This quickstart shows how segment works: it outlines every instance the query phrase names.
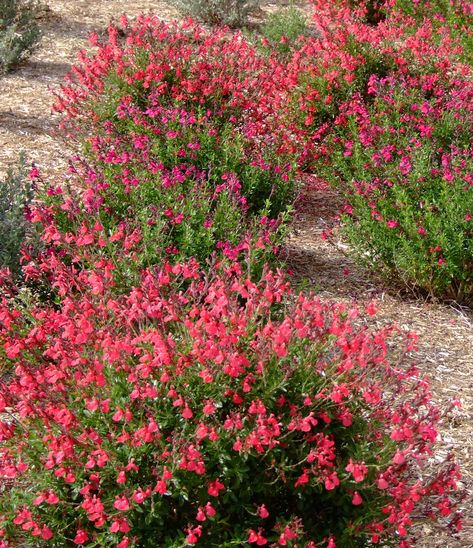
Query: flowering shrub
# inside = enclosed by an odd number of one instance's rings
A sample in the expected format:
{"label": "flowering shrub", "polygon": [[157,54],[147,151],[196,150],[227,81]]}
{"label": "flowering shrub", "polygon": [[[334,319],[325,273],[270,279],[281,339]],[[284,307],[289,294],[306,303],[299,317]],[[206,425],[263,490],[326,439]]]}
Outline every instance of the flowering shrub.
{"label": "flowering shrub", "polygon": [[406,22],[414,28],[421,25],[426,21],[432,22],[434,28],[439,34],[446,33],[450,35],[451,39],[459,44],[462,49],[461,58],[472,65],[473,59],[473,8],[471,2],[467,0],[430,0],[426,1],[400,0],[370,0],[361,4],[365,6],[366,12],[365,19],[375,23],[388,17],[392,20],[398,18],[405,26]]}
{"label": "flowering shrub", "polygon": [[[277,149],[271,138],[254,139],[247,128],[246,115],[261,122],[270,114],[262,112],[259,103],[266,91],[270,92],[277,63],[263,57],[239,35],[230,37],[222,30],[211,35],[191,22],[170,25],[155,18],[142,16],[132,28],[124,17],[122,27],[127,43],[119,44],[117,29],[110,27],[109,44],[99,44],[99,50],[92,58],[81,55],[81,64],[73,69],[70,85],[64,87],[55,107],[64,114],[64,128],[82,136],[87,154],[103,171],[106,186],[110,188],[103,208],[115,212],[120,220],[123,216],[139,218],[146,215],[155,228],[149,229],[155,232],[171,222],[177,240],[167,245],[181,249],[184,238],[191,247],[202,250],[198,258],[208,257],[208,246],[214,244],[214,228],[219,232],[217,240],[227,232],[229,241],[235,244],[235,217],[241,217],[242,211],[273,219],[286,212],[295,195],[293,167],[282,157],[276,156]],[[229,214],[219,225],[212,220],[215,210]],[[197,221],[202,233],[196,234],[187,221],[191,216]]]}
{"label": "flowering shrub", "polygon": [[135,106],[129,96],[117,108],[118,121],[114,123],[105,122],[106,132],[88,139],[88,150],[95,163],[105,168],[105,176],[112,186],[116,186],[115,180],[121,179],[126,193],[141,181],[157,180],[157,173],[164,172],[163,187],[175,186],[178,181],[168,172],[191,169],[200,174],[200,178],[205,179],[212,190],[218,193],[231,187],[237,193],[242,205],[253,213],[258,213],[269,202],[271,216],[275,217],[286,209],[294,197],[294,173],[290,163],[281,164],[274,155],[253,153],[249,150],[250,144],[238,127],[235,117],[225,122],[218,116],[198,109],[194,114],[181,108],[161,106],[151,93],[148,108],[143,110]]}
{"label": "flowering shrub", "polygon": [[[263,183],[267,185],[268,199],[279,177],[281,196],[285,185],[290,186],[289,178],[285,170],[265,164],[246,165],[239,157],[227,159],[227,166],[210,164],[206,168],[202,159],[212,154],[212,147],[218,146],[219,134],[179,109],[160,109],[158,113],[163,133],[152,140],[147,137],[146,132],[130,131],[131,147],[122,137],[93,139],[93,149],[97,159],[94,167],[82,161],[71,162],[70,170],[73,174],[73,187],[83,189],[79,192],[51,186],[44,197],[48,207],[35,210],[34,219],[42,223],[46,246],[61,249],[74,263],[92,264],[103,255],[113,259],[117,267],[114,273],[115,281],[122,288],[138,282],[141,269],[167,261],[175,262],[193,257],[204,263],[214,254],[234,260],[240,259],[247,263],[252,274],[258,278],[264,264],[273,260],[276,249],[282,242],[289,214],[287,198],[278,206],[278,193],[274,192],[275,201],[267,201],[251,208],[244,194],[251,197],[255,181],[261,192]],[[276,217],[273,212],[284,206],[286,210]],[[188,137],[187,123],[193,126]],[[237,178],[235,171],[240,173],[241,178]],[[156,129],[160,124],[153,122]]]}
{"label": "flowering shrub", "polygon": [[[223,122],[235,118],[241,128],[249,116],[260,120],[274,115],[269,107],[272,97],[281,93],[278,83],[283,76],[284,66],[272,56],[263,56],[239,33],[230,34],[222,29],[210,33],[191,21],[167,23],[156,17],[140,16],[132,26],[124,16],[119,27],[110,27],[108,43],[100,43],[96,35],[92,35],[91,42],[98,47],[97,53],[89,58],[83,51],[79,57],[80,63],[72,69],[69,79],[58,94],[55,109],[63,115],[63,126],[72,138],[77,131],[82,135],[90,135],[90,129],[103,131],[102,122],[113,122],[119,105],[126,101],[145,112],[158,106],[182,108],[195,116],[197,107],[205,114],[208,110]],[[126,36],[121,40],[119,31]]]}
{"label": "flowering shrub", "polygon": [[332,158],[331,167],[323,172],[328,178],[342,186],[348,183],[348,204],[344,207],[347,233],[364,261],[372,267],[394,274],[410,286],[422,288],[435,295],[469,301],[473,295],[473,248],[472,244],[473,188],[473,154],[471,146],[471,133],[473,129],[473,88],[468,80],[426,73],[423,77],[403,76],[370,79],[370,102],[363,101],[358,95],[345,105],[335,124],[335,132],[326,142]]}
{"label": "flowering shrub", "polygon": [[203,274],[196,263],[166,264],[159,270],[144,272],[140,284],[117,297],[112,286],[113,261],[104,259],[91,270],[66,265],[55,252],[43,264],[63,300],[53,306],[14,306],[12,299],[1,302],[0,359],[13,370],[8,381],[3,378],[0,393],[0,476],[13,483],[0,502],[2,547],[12,540],[59,545],[175,546],[241,544],[287,546],[346,546],[353,543],[383,543],[399,536],[401,546],[408,546],[408,530],[414,516],[447,517],[452,525],[458,524],[455,508],[456,467],[452,463],[436,464],[433,475],[422,472],[435,440],[439,410],[431,404],[428,387],[412,367],[398,365],[402,355],[416,344],[412,338],[403,340],[392,327],[373,332],[355,322],[358,310],[335,304],[324,304],[312,296],[292,295],[284,276],[267,271],[257,286],[247,278],[237,264],[215,267],[213,275]]}
{"label": "flowering shrub", "polygon": [[416,19],[392,3],[383,3],[376,17],[374,2],[353,3],[346,1],[328,3],[314,0],[314,23],[322,36],[307,38],[302,48],[288,61],[285,86],[296,85],[288,100],[278,104],[287,131],[286,150],[296,155],[302,170],[315,171],[349,194],[345,211],[349,237],[361,259],[370,266],[401,278],[409,286],[423,289],[434,295],[465,300],[471,299],[472,253],[470,224],[471,204],[471,68],[462,62],[465,51],[449,30],[449,23],[433,19]]}
{"label": "flowering shrub", "polygon": [[285,127],[285,142],[280,148],[298,156],[300,168],[310,172],[318,169],[318,157],[330,164],[330,159],[320,142],[330,131],[342,105],[356,94],[361,94],[365,99],[369,99],[368,89],[370,78],[408,72],[417,75],[441,71],[471,73],[471,67],[460,63],[462,51],[461,45],[452,37],[447,24],[437,28],[434,21],[426,18],[419,23],[399,10],[391,10],[386,17],[381,17],[375,25],[366,21],[370,2],[356,2],[356,7],[346,0],[335,2],[312,0],[314,6],[313,21],[318,34],[305,39],[303,46],[289,59],[285,72],[285,81],[278,86],[286,91],[279,102],[277,96],[271,104],[279,111],[278,118]]}
{"label": "flowering shrub", "polygon": [[[122,35],[111,26],[108,39],[91,58],[84,55],[57,99],[56,109],[64,114],[64,128],[81,139],[91,164],[75,160],[70,169],[77,194],[50,186],[47,203],[32,210],[31,219],[41,225],[45,252],[22,267],[27,280],[50,289],[49,302],[28,290],[20,291],[3,278],[0,306],[0,380],[0,476],[9,495],[0,498],[0,548],[9,543],[180,547],[184,545],[223,546],[238,544],[306,547],[398,543],[403,548],[410,546],[409,529],[415,519],[444,519],[451,528],[460,527],[455,484],[459,474],[454,461],[431,459],[441,412],[432,402],[427,383],[408,361],[416,339],[389,326],[377,331],[370,329],[354,306],[324,303],[312,295],[293,294],[284,275],[262,267],[278,233],[278,225],[293,194],[292,171],[286,157],[310,151],[314,143],[337,154],[347,106],[370,99],[377,74],[381,86],[399,58],[383,50],[389,65],[378,72],[342,48],[353,46],[342,36],[332,55],[325,37],[342,30],[327,25],[320,40],[311,39],[290,61],[287,71],[277,57],[260,55],[245,39],[218,31],[211,35],[190,22],[169,25],[144,15],[132,26],[122,17]],[[330,73],[338,61],[344,72],[343,104],[331,110],[331,94],[340,73]],[[314,104],[325,104],[328,115],[299,123],[297,103],[306,117],[319,112]],[[369,34],[353,47],[374,48],[375,34]],[[318,95],[313,82],[328,82],[325,95]],[[452,165],[466,167],[451,149]],[[312,71],[310,61],[320,54],[321,59]],[[311,90],[305,103],[300,89]],[[296,83],[295,101],[287,101]]]}

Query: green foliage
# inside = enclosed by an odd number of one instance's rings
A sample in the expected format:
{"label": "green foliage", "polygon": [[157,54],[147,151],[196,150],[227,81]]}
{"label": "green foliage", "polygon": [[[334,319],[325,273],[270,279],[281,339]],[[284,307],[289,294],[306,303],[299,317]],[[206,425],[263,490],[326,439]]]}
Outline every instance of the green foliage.
{"label": "green foliage", "polygon": [[298,47],[300,43],[300,37],[309,35],[309,30],[306,18],[297,8],[291,6],[271,13],[268,17],[262,28],[261,32],[268,42],[268,46],[277,50],[279,54],[286,55]]}
{"label": "green foliage", "polygon": [[40,38],[40,31],[35,20],[38,7],[36,0],[0,0],[0,73],[9,71],[13,68],[27,56],[38,42]]}
{"label": "green foliage", "polygon": [[[78,165],[79,186],[89,185],[85,200],[75,200],[72,206],[68,195],[51,193],[45,200],[55,206],[57,226],[62,233],[96,224],[104,236],[113,238],[104,252],[116,256],[126,240],[133,240],[133,260],[118,260],[115,275],[118,285],[128,287],[142,268],[161,264],[165,260],[179,261],[193,257],[204,264],[214,252],[235,260],[248,246],[248,241],[259,244],[252,248],[250,271],[257,276],[261,271],[263,264],[271,259],[274,247],[281,243],[294,194],[294,175],[291,165],[278,165],[276,157],[248,156],[245,138],[236,123],[199,111],[194,115],[182,109],[155,107],[142,111],[129,102],[119,104],[114,124],[105,122],[108,131],[89,139],[86,148],[95,166]],[[127,233],[131,238],[117,237],[120,233]],[[110,101],[115,99],[111,92]]]}
{"label": "green foliage", "polygon": [[0,182],[0,267],[7,267],[15,275],[19,274],[21,249],[31,231],[31,225],[26,215],[34,196],[33,185],[29,179],[24,156],[21,155],[18,167],[9,169],[6,178]]}
{"label": "green foliage", "polygon": [[188,15],[207,24],[214,25],[227,25],[234,28],[239,28],[243,27],[248,23],[248,19],[251,14],[260,4],[261,0],[170,0],[170,3],[179,9],[183,14]]}
{"label": "green foliage", "polygon": [[56,307],[15,308],[14,316],[0,301],[0,314],[9,321],[0,331],[0,350],[3,362],[18,364],[8,385],[0,386],[0,411],[10,408],[10,416],[22,417],[13,424],[2,423],[0,475],[16,479],[8,497],[0,497],[0,531],[5,540],[28,546],[90,546],[179,548],[195,544],[204,548],[257,545],[354,548],[371,545],[371,538],[383,546],[394,544],[400,533],[405,537],[413,515],[446,516],[454,523],[456,467],[449,462],[431,473],[422,466],[430,459],[440,413],[430,401],[428,386],[415,369],[401,366],[402,358],[412,343],[394,329],[368,330],[345,304],[324,303],[312,296],[292,294],[284,274],[267,271],[256,285],[245,276],[238,264],[217,266],[208,274],[191,262],[143,272],[140,284],[117,298],[111,284],[106,260],[90,271],[72,272],[53,255],[45,259],[53,283],[69,291],[66,299]]}
{"label": "green foliage", "polygon": [[331,163],[320,167],[323,175],[341,188],[347,199],[344,218],[346,233],[354,246],[358,257],[371,268],[393,275],[409,287],[422,289],[434,296],[470,302],[473,296],[473,200],[471,144],[472,118],[472,90],[468,82],[442,80],[426,74],[423,78],[403,77],[371,80],[371,102],[362,105],[359,96],[345,107],[332,136],[327,140]]}

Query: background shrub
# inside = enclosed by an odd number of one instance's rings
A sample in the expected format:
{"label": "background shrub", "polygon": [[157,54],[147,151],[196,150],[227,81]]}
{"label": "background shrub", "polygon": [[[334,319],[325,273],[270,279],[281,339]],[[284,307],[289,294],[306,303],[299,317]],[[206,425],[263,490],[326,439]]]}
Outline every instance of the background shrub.
{"label": "background shrub", "polygon": [[335,124],[334,134],[327,140],[327,154],[331,155],[330,167],[321,165],[324,175],[345,191],[348,203],[345,207],[346,232],[362,260],[372,268],[393,274],[408,286],[422,288],[432,295],[469,302],[473,296],[473,266],[472,227],[473,195],[471,133],[473,129],[473,89],[470,81],[438,74],[428,74],[423,76],[396,76],[370,79],[370,101],[365,101],[358,95],[345,105]]}
{"label": "background shrub", "polygon": [[[143,273],[140,284],[117,297],[110,280],[114,262],[104,259],[91,269],[73,270],[54,252],[43,262],[52,283],[65,298],[54,306],[29,307],[28,312],[4,302],[0,310],[3,320],[0,332],[2,359],[14,372],[0,389],[0,476],[16,482],[0,501],[2,538],[31,543],[48,541],[50,545],[89,544],[128,546],[224,546],[250,544],[349,546],[392,541],[405,545],[413,515],[435,519],[443,514],[453,526],[458,520],[455,512],[456,466],[435,464],[433,474],[423,471],[435,440],[439,410],[431,404],[426,382],[399,360],[414,341],[401,339],[391,327],[374,333],[354,323],[357,311],[338,304],[324,304],[312,296],[292,295],[284,277],[267,271],[257,286],[242,274],[240,265],[216,266],[212,274],[203,273],[194,262],[170,265]],[[8,408],[15,421],[3,413]]]}
{"label": "background shrub", "polygon": [[35,209],[35,220],[42,222],[44,247],[62,252],[63,260],[79,268],[92,265],[104,256],[114,262],[113,279],[115,290],[119,292],[139,282],[142,269],[154,266],[159,267],[165,261],[178,262],[192,257],[212,268],[212,256],[242,261],[247,267],[248,274],[257,279],[265,263],[275,261],[275,253],[284,240],[285,228],[289,219],[289,209],[276,219],[270,217],[271,208],[269,203],[255,214],[251,214],[240,192],[240,183],[232,173],[223,174],[219,185],[204,172],[189,164],[176,165],[171,169],[162,168],[152,171],[148,167],[139,166],[131,171],[125,167],[121,170],[112,166],[104,172],[100,169],[76,164],[76,186],[86,185],[83,193],[72,193],[59,187],[50,188],[45,199],[48,207]]}
{"label": "background shrub", "polygon": [[[214,122],[235,124],[253,147],[261,149],[266,145],[277,146],[277,136],[273,133],[278,115],[272,104],[276,97],[283,102],[285,91],[283,87],[284,66],[278,58],[260,54],[256,47],[240,34],[217,30],[211,33],[190,22],[168,24],[155,17],[142,16],[132,25],[124,18],[119,28],[110,27],[108,42],[100,43],[95,35],[91,42],[99,47],[93,56],[81,55],[81,61],[72,71],[57,98],[55,110],[62,114],[62,126],[69,138],[86,138],[106,131],[105,123],[111,124],[115,131],[121,126],[116,120],[118,106],[125,102],[145,113],[147,109],[163,108],[181,108],[194,115],[210,113]],[[126,36],[121,40],[118,34],[119,30]]]}
{"label": "background shrub", "polygon": [[275,49],[282,55],[288,55],[292,50],[300,48],[302,43],[300,38],[310,35],[310,30],[308,26],[306,18],[302,12],[294,6],[290,6],[271,13],[267,17],[261,29],[262,36],[267,40],[266,47]]}
{"label": "background shrub", "polygon": [[35,194],[33,184],[29,177],[24,155],[21,155],[18,167],[9,169],[5,178],[0,184],[0,267],[7,267],[16,277],[20,272],[20,260],[22,249],[27,243],[28,237],[32,236],[32,225],[30,221],[30,207]]}
{"label": "background shrub", "polygon": [[116,28],[109,28],[109,43],[99,45],[97,53],[89,58],[84,56],[58,98],[56,109],[64,113],[64,129],[80,136],[84,152],[94,168],[81,171],[80,178],[86,188],[85,199],[67,207],[64,196],[53,189],[49,200],[57,206],[56,225],[61,233],[79,230],[83,223],[91,230],[91,213],[102,228],[104,238],[117,233],[124,227],[127,234],[138,231],[140,252],[134,263],[134,269],[159,263],[165,258],[175,261],[193,256],[203,262],[216,250],[234,258],[248,237],[259,245],[252,247],[260,257],[253,256],[251,267],[258,269],[269,257],[268,252],[279,241],[295,191],[293,166],[279,153],[273,135],[254,132],[254,125],[262,129],[272,112],[263,112],[261,105],[275,92],[273,76],[280,66],[276,60],[263,57],[240,35],[229,36],[223,30],[210,34],[194,23],[168,24],[151,17],[141,17],[132,28],[126,18],[122,22],[126,45],[119,40]]}
{"label": "background shrub", "polygon": [[38,3],[34,0],[0,0],[0,73],[9,71],[28,55],[40,39],[40,31],[35,19],[38,7]]}
{"label": "background shrub", "polygon": [[260,6],[262,0],[171,0],[171,4],[177,7],[184,15],[188,15],[204,23],[212,25],[226,25],[236,28],[241,28],[248,24],[250,15]]}

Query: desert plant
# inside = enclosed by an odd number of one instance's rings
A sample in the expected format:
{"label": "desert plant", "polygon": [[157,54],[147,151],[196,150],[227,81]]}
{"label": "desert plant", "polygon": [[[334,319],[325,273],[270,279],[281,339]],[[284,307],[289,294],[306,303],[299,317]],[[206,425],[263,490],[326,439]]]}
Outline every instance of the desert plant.
{"label": "desert plant", "polygon": [[[124,222],[130,232],[133,226],[140,231],[142,252],[135,266],[159,264],[167,250],[172,250],[175,260],[195,257],[203,262],[215,249],[237,248],[248,233],[275,227],[286,214],[295,194],[293,166],[278,154],[271,133],[255,139],[249,118],[261,126],[270,114],[259,111],[267,98],[264,91],[274,86],[273,65],[239,35],[229,36],[223,30],[210,34],[192,22],[168,24],[151,17],[140,17],[133,26],[125,19],[120,22],[128,45],[121,44],[115,27],[109,28],[109,42],[102,44],[91,38],[100,48],[92,58],[84,57],[59,95],[56,109],[65,113],[65,128],[81,138],[86,156],[95,166],[92,173],[83,173],[80,178],[88,186],[86,211],[68,210],[60,203],[57,224],[61,233],[71,228],[71,218],[77,229],[84,221],[90,228],[90,203],[100,204],[95,211],[105,234],[115,233]],[[51,198],[60,202],[64,197],[53,192]]]}
{"label": "desert plant", "polygon": [[196,110],[208,111],[223,122],[234,119],[241,128],[249,121],[266,122],[278,113],[268,108],[273,97],[282,95],[281,81],[285,68],[276,58],[259,54],[256,47],[238,33],[229,33],[222,29],[211,32],[190,21],[167,23],[156,17],[141,16],[132,24],[123,16],[118,27],[110,27],[107,41],[100,41],[96,35],[91,35],[91,43],[99,49],[91,56],[81,53],[79,63],[73,67],[57,97],[54,109],[62,115],[61,127],[67,131],[68,138],[95,135],[105,122],[110,123],[115,121],[119,105],[124,103],[144,111],[158,107],[181,108],[196,115]]}
{"label": "desert plant", "polygon": [[0,0],[0,73],[9,71],[28,55],[40,39],[40,31],[35,19],[38,7],[36,0]]}
{"label": "desert plant", "polygon": [[28,236],[32,236],[32,225],[29,218],[32,201],[34,197],[34,185],[28,176],[28,171],[24,155],[21,155],[18,167],[9,169],[4,180],[0,182],[0,268],[7,267],[16,277],[20,272],[20,260],[22,248],[27,242]]}
{"label": "desert plant", "polygon": [[[82,267],[93,264],[104,256],[114,262],[113,280],[117,293],[138,282],[143,268],[158,267],[165,261],[176,262],[193,258],[205,264],[214,255],[244,262],[253,276],[260,274],[264,264],[274,259],[276,249],[282,242],[288,220],[289,209],[276,218],[271,218],[271,205],[269,200],[258,211],[251,213],[241,192],[241,182],[231,172],[223,172],[218,179],[192,164],[178,164],[168,168],[149,159],[143,163],[131,162],[123,167],[106,162],[103,168],[78,163],[74,165],[76,187],[87,185],[81,195],[58,187],[50,187],[44,197],[47,207],[39,206],[34,211],[34,219],[41,222],[45,247],[58,250],[73,263]],[[251,242],[251,258],[247,251]]]}
{"label": "desert plant", "polygon": [[261,4],[261,0],[171,0],[171,4],[177,7],[183,14],[188,15],[204,23],[212,25],[226,25],[236,28],[242,28],[248,23],[248,19],[251,14]]}

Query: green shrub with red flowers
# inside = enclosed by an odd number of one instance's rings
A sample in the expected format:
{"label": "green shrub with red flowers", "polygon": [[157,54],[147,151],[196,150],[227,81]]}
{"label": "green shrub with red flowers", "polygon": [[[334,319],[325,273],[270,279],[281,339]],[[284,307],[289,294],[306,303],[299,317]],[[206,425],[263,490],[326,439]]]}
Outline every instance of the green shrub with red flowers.
{"label": "green shrub with red flowers", "polygon": [[[392,74],[409,72],[417,75],[438,70],[445,72],[471,72],[468,59],[469,49],[460,39],[461,33],[454,34],[455,23],[433,17],[415,18],[392,2],[364,2],[311,0],[314,9],[312,16],[315,32],[305,37],[300,46],[283,64],[283,75],[276,80],[275,87],[279,93],[270,93],[268,102],[274,114],[263,126],[275,137],[280,151],[295,156],[302,170],[309,172],[319,169],[317,159],[321,158],[329,164],[330,158],[320,140],[330,131],[341,105],[357,92],[368,98],[368,83],[371,76],[383,77]],[[264,130],[257,121],[252,120],[254,131]]]}
{"label": "green shrub with red flowers", "polygon": [[[285,94],[281,84],[285,67],[275,55],[264,55],[240,33],[229,34],[225,29],[209,31],[191,21],[167,23],[154,16],[141,16],[132,24],[123,16],[118,27],[110,26],[107,41],[101,42],[96,35],[91,35],[91,43],[98,48],[93,55],[79,54],[79,62],[72,70],[57,96],[54,109],[62,115],[62,126],[69,138],[90,137],[108,130],[119,131],[124,128],[117,119],[119,110],[123,111],[124,103],[133,109],[138,109],[151,123],[152,111],[158,108],[180,108],[197,117],[209,113],[223,124],[230,120],[236,121],[244,136],[248,134],[248,121],[256,121],[263,125],[276,115],[270,104],[275,97]],[[253,139],[250,143],[253,148],[263,144]],[[265,138],[272,140],[268,125]]]}
{"label": "green shrub with red flowers", "polygon": [[400,76],[370,79],[369,102],[356,95],[343,106],[334,126],[333,134],[325,141],[331,155],[330,169],[321,168],[325,176],[344,190],[348,202],[343,216],[346,232],[362,261],[371,267],[397,277],[410,287],[420,288],[432,295],[469,302],[473,296],[473,152],[471,146],[471,134],[473,130],[473,87],[470,81],[456,76],[450,77],[434,73],[421,76]]}
{"label": "green shrub with red flowers", "polygon": [[[348,200],[343,215],[346,232],[358,257],[370,267],[402,280],[409,287],[423,290],[438,297],[470,302],[472,297],[473,266],[471,241],[472,189],[471,106],[472,102],[471,69],[465,62],[467,50],[456,37],[454,24],[447,18],[414,17],[394,2],[377,3],[379,17],[375,17],[373,2],[352,3],[344,0],[330,3],[312,0],[315,8],[313,17],[320,36],[306,39],[302,48],[288,61],[285,82],[287,90],[292,83],[294,90],[278,108],[286,129],[285,150],[296,155],[301,169],[315,172],[338,187]],[[463,3],[461,13],[468,18],[468,10]]]}
{"label": "green shrub with red flowers", "polygon": [[63,129],[78,138],[92,167],[79,175],[86,184],[85,198],[80,206],[52,190],[48,201],[55,205],[58,231],[65,232],[85,223],[84,231],[92,229],[91,215],[104,234],[110,236],[134,228],[140,241],[134,266],[141,267],[157,264],[171,254],[174,261],[194,257],[203,262],[217,249],[234,259],[247,245],[246,234],[258,245],[253,246],[252,269],[258,271],[269,256],[265,251],[279,244],[295,193],[294,170],[288,159],[278,154],[274,138],[254,139],[248,128],[248,117],[261,123],[270,115],[259,108],[264,94],[274,86],[272,79],[278,67],[277,62],[261,55],[240,35],[230,36],[224,31],[208,32],[191,22],[167,24],[154,17],[142,16],[132,26],[125,17],[121,22],[121,39],[117,28],[110,27],[108,43],[99,43],[94,36],[91,41],[99,48],[90,58],[83,54],[57,99],[56,109],[63,113]]}
{"label": "green shrub with red flowers", "polygon": [[1,359],[13,370],[8,379],[3,378],[0,393],[0,474],[9,493],[0,498],[0,546],[17,541],[29,545],[64,545],[169,546],[202,545],[349,546],[393,542],[408,547],[409,529],[414,519],[446,517],[452,526],[458,524],[455,494],[458,471],[452,461],[427,469],[440,413],[431,403],[428,385],[402,357],[415,343],[389,328],[371,332],[357,317],[359,311],[341,304],[325,304],[311,295],[293,295],[284,276],[267,270],[258,284],[253,283],[238,264],[215,266],[212,274],[205,274],[195,262],[170,264],[143,273],[140,284],[117,296],[111,281],[112,261],[104,259],[92,269],[79,269],[64,264],[59,253],[51,253],[47,259],[50,281],[63,297],[57,305],[29,304],[27,311],[6,298],[1,303]]}
{"label": "green shrub with red flowers", "polygon": [[[45,239],[47,244],[66,253],[71,261],[76,262],[73,242],[89,252],[81,260],[90,265],[103,255],[113,258],[115,264],[114,279],[119,286],[126,287],[138,282],[141,269],[169,261],[175,262],[193,257],[204,264],[213,254],[233,260],[242,259],[257,278],[265,263],[273,261],[277,249],[282,243],[290,213],[291,174],[287,167],[281,168],[264,163],[244,164],[241,157],[231,158],[231,152],[236,150],[237,133],[226,164],[209,164],[205,167],[199,155],[211,154],[212,145],[217,145],[218,133],[207,128],[198,141],[195,128],[191,128],[192,140],[174,130],[174,123],[179,124],[189,116],[183,111],[168,109],[160,113],[173,119],[165,125],[168,138],[162,137],[153,141],[144,135],[130,132],[134,148],[129,150],[126,139],[116,138],[113,144],[104,144],[99,137],[93,139],[98,158],[94,165],[81,161],[72,162],[73,182],[69,187],[51,186],[44,195],[47,206],[36,211],[36,219],[46,227]],[[267,184],[268,199],[263,203],[251,206],[246,197],[251,195],[255,185]],[[288,189],[281,203],[270,201],[270,185]],[[181,149],[190,153],[191,159],[180,153]],[[79,240],[73,240],[75,233],[80,235]]]}
{"label": "green shrub with red flowers", "polygon": [[370,24],[376,24],[387,19],[393,24],[397,24],[405,32],[409,26],[412,31],[427,22],[431,23],[434,34],[434,39],[439,39],[442,34],[447,34],[452,41],[461,48],[460,58],[471,65],[473,61],[473,9],[470,0],[427,0],[423,1],[409,0],[369,0],[360,2],[349,1],[349,5],[353,8],[358,8],[361,17]]}

